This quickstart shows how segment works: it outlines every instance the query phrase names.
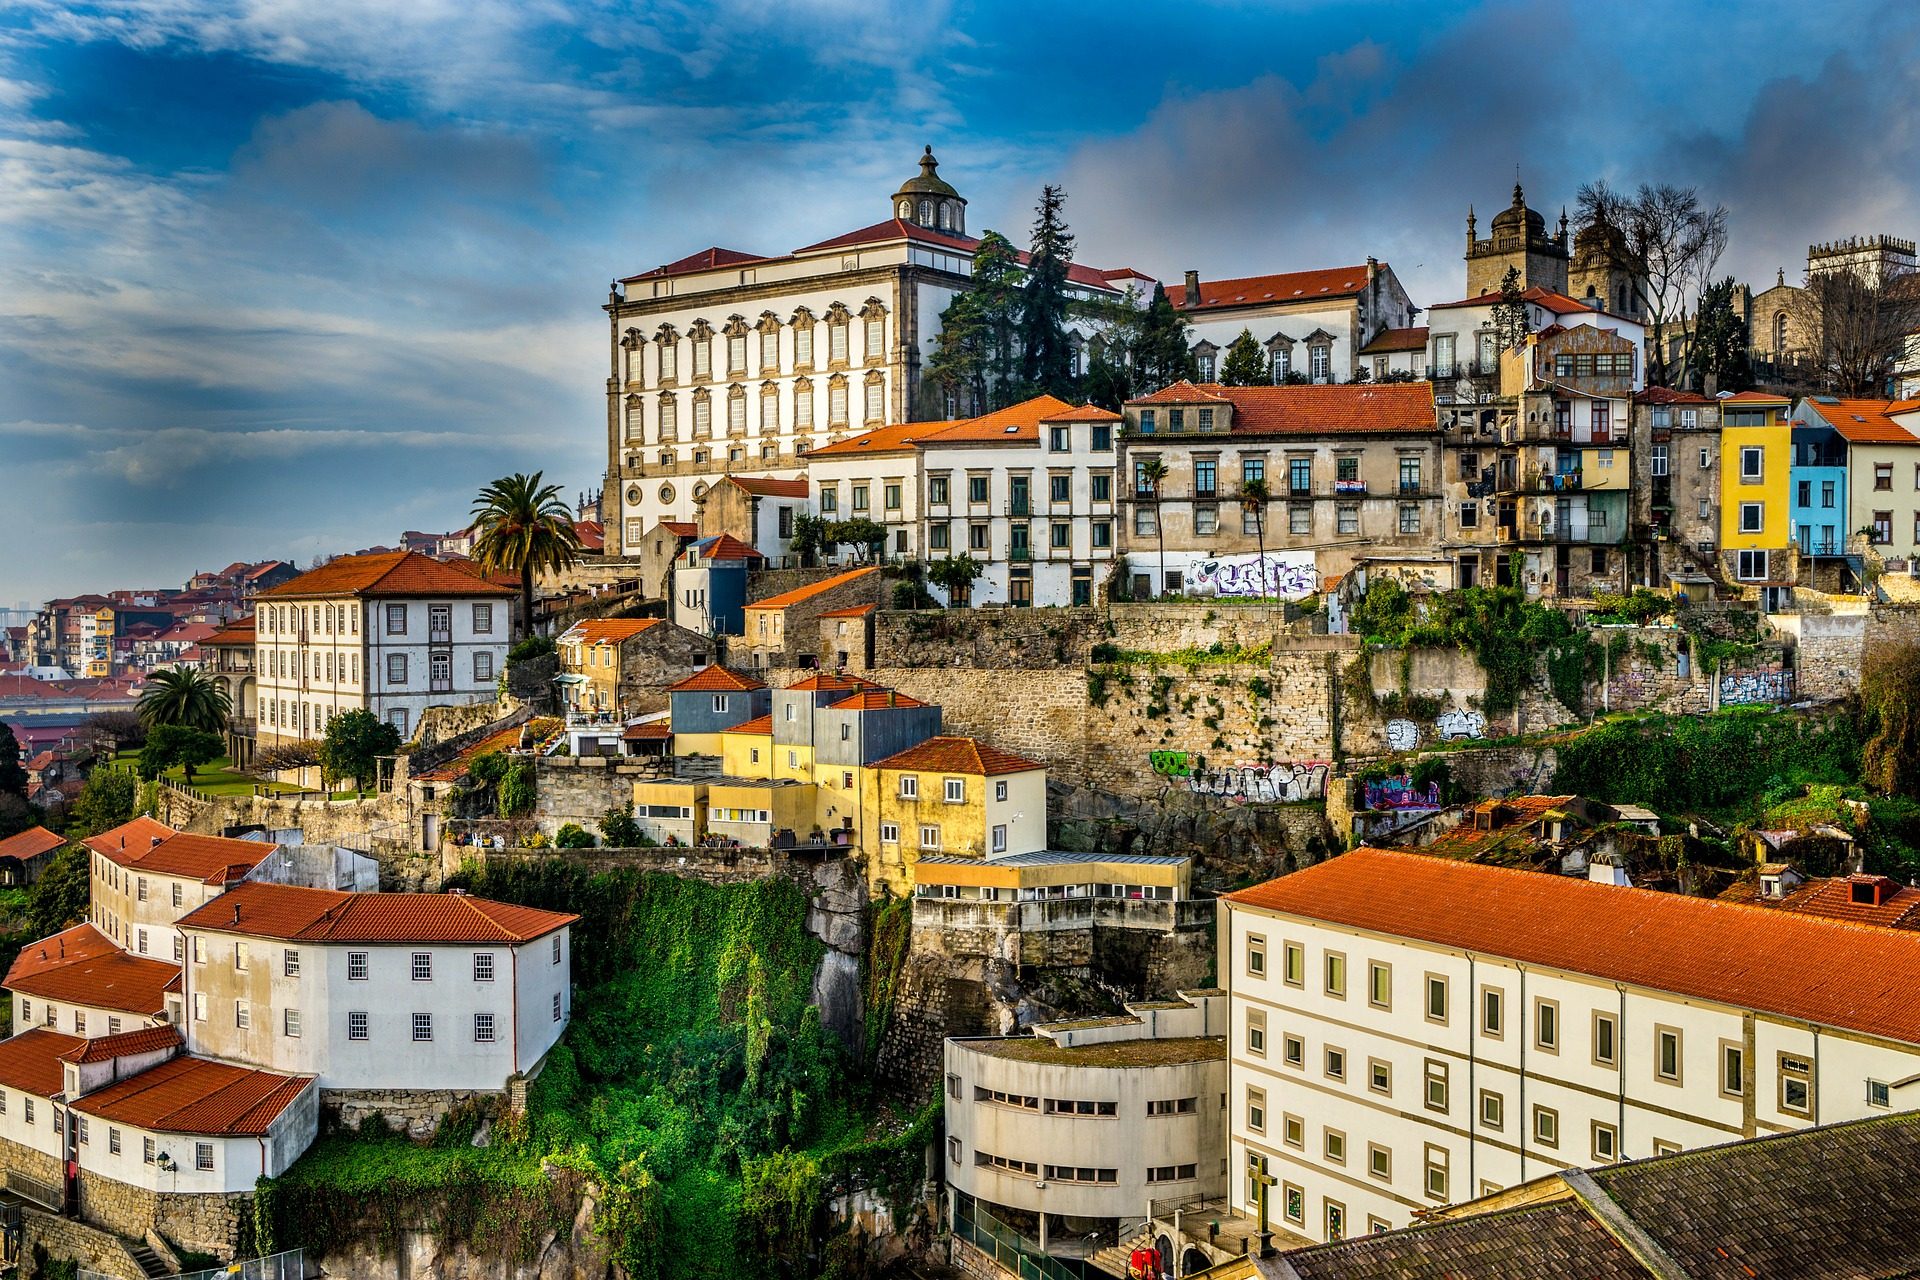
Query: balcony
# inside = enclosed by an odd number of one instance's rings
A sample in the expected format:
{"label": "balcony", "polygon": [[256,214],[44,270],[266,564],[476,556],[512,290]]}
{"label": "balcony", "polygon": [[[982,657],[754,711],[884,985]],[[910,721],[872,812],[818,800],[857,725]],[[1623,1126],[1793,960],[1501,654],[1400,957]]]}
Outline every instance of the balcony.
{"label": "balcony", "polygon": [[1196,487],[1193,494],[1193,500],[1210,502],[1219,500],[1219,492],[1216,486]]}
{"label": "balcony", "polygon": [[1530,469],[1516,476],[1503,474],[1495,483],[1495,492],[1503,494],[1576,492],[1583,488],[1583,474],[1578,470],[1561,472],[1541,469]]}
{"label": "balcony", "polygon": [[434,645],[449,645],[453,642],[450,629],[434,629],[429,631],[429,644]]}
{"label": "balcony", "polygon": [[1023,563],[1030,562],[1033,557],[1032,547],[1028,546],[1016,546],[1009,549],[1009,560],[1016,563]]}

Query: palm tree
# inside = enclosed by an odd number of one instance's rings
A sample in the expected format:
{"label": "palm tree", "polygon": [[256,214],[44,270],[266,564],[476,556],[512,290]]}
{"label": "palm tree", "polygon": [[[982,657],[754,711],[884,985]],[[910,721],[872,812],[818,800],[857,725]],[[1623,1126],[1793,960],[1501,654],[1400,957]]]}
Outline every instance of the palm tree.
{"label": "palm tree", "polygon": [[521,581],[521,636],[532,635],[533,582],[537,572],[566,569],[577,561],[581,545],[558,485],[542,483],[543,471],[529,476],[518,473],[496,480],[481,490],[472,509],[476,533],[472,557],[484,574],[506,571],[518,573]]}
{"label": "palm tree", "polygon": [[230,694],[224,683],[210,675],[194,669],[159,670],[149,677],[137,707],[140,720],[150,729],[168,725],[175,725],[217,733],[225,732],[231,709]]}
{"label": "palm tree", "polygon": [[1266,481],[1263,476],[1243,480],[1241,495],[1242,508],[1255,516],[1255,530],[1259,552],[1258,562],[1261,570],[1261,596],[1268,595],[1269,576],[1265,561],[1264,544],[1264,530],[1266,509],[1270,499],[1270,492]]}
{"label": "palm tree", "polygon": [[1159,550],[1159,572],[1157,584],[1152,594],[1157,597],[1165,592],[1165,563],[1163,522],[1161,518],[1161,486],[1169,471],[1165,462],[1157,456],[1141,460],[1137,468],[1137,483],[1147,486],[1155,517],[1155,528]]}

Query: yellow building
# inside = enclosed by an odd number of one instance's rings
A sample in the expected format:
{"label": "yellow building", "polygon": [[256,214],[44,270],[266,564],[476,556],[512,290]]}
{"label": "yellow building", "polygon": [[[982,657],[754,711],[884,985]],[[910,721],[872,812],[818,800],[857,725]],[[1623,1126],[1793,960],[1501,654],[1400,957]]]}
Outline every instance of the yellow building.
{"label": "yellow building", "polygon": [[1046,784],[1044,766],[966,737],[936,736],[860,770],[863,794],[860,829],[872,888],[898,894],[912,893],[915,881],[914,865],[922,854],[946,854],[984,859],[1041,851],[1046,841]]}
{"label": "yellow building", "polygon": [[1112,898],[1137,901],[1188,901],[1191,897],[1191,859],[1168,856],[1055,852],[1037,852],[987,860],[930,854],[916,860],[915,896],[990,902],[1046,901],[1088,898]]}
{"label": "yellow building", "polygon": [[1791,521],[1789,508],[1792,453],[1789,399],[1751,390],[1721,400],[1721,523],[1720,544],[1725,574],[1732,581],[1761,587],[1791,584],[1793,574]]}

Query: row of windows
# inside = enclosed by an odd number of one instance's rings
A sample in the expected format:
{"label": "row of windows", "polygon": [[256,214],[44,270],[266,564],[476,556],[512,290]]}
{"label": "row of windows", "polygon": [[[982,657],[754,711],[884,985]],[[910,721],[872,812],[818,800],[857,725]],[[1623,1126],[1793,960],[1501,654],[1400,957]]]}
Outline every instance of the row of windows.
{"label": "row of windows", "polygon": [[[745,374],[749,369],[748,334],[758,333],[758,369],[767,374],[780,371],[780,320],[768,313],[751,329],[739,315],[719,335],[724,341],[725,366],[730,376]],[[646,369],[641,354],[649,345],[656,353],[656,378],[662,386],[678,381],[680,336],[669,326],[663,326],[651,340],[643,339],[637,330],[629,330],[622,344],[628,355],[626,373],[628,382],[646,384]],[[687,338],[692,378],[698,380],[712,377],[715,331],[704,321],[695,321]],[[849,363],[851,314],[838,302],[826,315],[828,365],[844,365]],[[812,369],[815,357],[815,337],[819,322],[803,307],[788,324],[793,334],[793,369]],[[861,312],[865,360],[871,362],[885,359],[885,307],[872,299]]]}
{"label": "row of windows", "polygon": [[[496,973],[496,956],[493,952],[479,951],[471,954],[471,976],[475,982],[492,982]],[[413,981],[432,981],[434,976],[434,952],[411,952],[407,971]],[[348,980],[367,981],[370,974],[370,953],[366,951],[348,951],[347,956]],[[234,942],[233,967],[238,972],[250,972],[254,958],[252,944],[243,940]],[[299,977],[302,970],[302,953],[298,948],[283,948],[281,956],[282,976]],[[212,951],[206,937],[195,935],[193,942],[193,964],[206,964]],[[559,965],[563,958],[562,936],[557,933],[549,939],[550,964]]]}
{"label": "row of windows", "polygon": [[[938,852],[943,848],[941,828],[938,824],[921,824],[918,829],[919,849],[924,852]],[[1009,847],[1008,826],[1004,824],[993,824],[990,829],[989,837],[990,853],[1005,853]],[[883,844],[896,845],[900,844],[900,825],[894,822],[882,822],[880,826],[880,839]]]}
{"label": "row of windows", "polygon": [[[1288,505],[1286,531],[1289,535],[1304,536],[1313,534],[1313,504],[1294,503]],[[1212,536],[1219,532],[1218,507],[1212,504],[1203,503],[1194,505],[1192,515],[1193,533],[1197,536]],[[1403,501],[1397,507],[1397,533],[1404,535],[1418,534],[1423,526],[1422,504]],[[1362,531],[1358,504],[1336,503],[1335,524],[1337,534],[1356,535]],[[1134,508],[1133,533],[1141,537],[1155,537],[1160,526],[1157,507],[1142,505]],[[1241,532],[1246,535],[1259,535],[1270,531],[1262,507],[1241,509]],[[1462,506],[1462,511],[1473,511],[1477,523],[1477,508],[1470,503]]]}
{"label": "row of windows", "polygon": [[[629,395],[625,402],[625,439],[629,444],[687,442],[715,438],[713,397],[702,389],[689,396],[690,410],[683,416],[678,398],[671,392],[662,393],[657,400],[655,429],[649,434],[646,425],[646,403],[641,396]],[[750,396],[746,388],[736,384],[728,389],[725,399],[726,434],[737,436],[779,434],[784,430],[780,390],[769,384],[756,396]],[[791,428],[802,433],[816,426],[817,396],[811,382],[802,378],[793,388]],[[850,385],[838,375],[827,386],[826,426],[839,429],[849,425]],[[875,424],[885,421],[886,387],[884,378],[876,372],[863,383],[863,422]]]}
{"label": "row of windows", "polygon": [[[201,1171],[212,1171],[214,1167],[214,1148],[212,1143],[196,1142],[195,1147],[195,1168]],[[78,1145],[90,1145],[90,1125],[86,1115],[73,1114],[74,1137]],[[22,1100],[22,1119],[26,1125],[37,1125],[36,1099],[26,1095]],[[143,1137],[143,1163],[155,1164],[158,1159],[156,1140],[150,1137]],[[108,1148],[110,1153],[119,1154],[122,1150],[122,1132],[118,1127],[108,1126]],[[63,1134],[62,1112],[56,1108],[54,1112],[54,1131]],[[0,1117],[8,1113],[7,1093],[0,1088]]]}
{"label": "row of windows", "polygon": [[[1023,475],[1009,476],[1008,514],[1025,515],[1031,506],[1031,477]],[[1055,505],[1072,504],[1073,498],[1073,473],[1050,473],[1047,478],[1048,502]],[[968,475],[966,479],[966,503],[977,506],[991,504],[991,475]],[[930,506],[951,506],[952,478],[947,476],[928,477],[927,501]],[[1112,476],[1102,471],[1089,474],[1089,501],[1109,504],[1112,500]],[[857,514],[872,511],[870,483],[855,481],[849,485],[849,508]],[[881,483],[882,511],[902,511],[903,481],[888,480]],[[838,514],[840,507],[840,490],[838,482],[826,482],[819,487],[819,502],[823,514]]]}
{"label": "row of windows", "polygon": [[[74,1036],[88,1037],[89,1020],[85,1010],[75,1009],[70,1012]],[[19,1001],[19,1023],[23,1026],[33,1025],[33,1000],[22,996]],[[48,1003],[43,1006],[43,1024],[49,1029],[58,1029],[58,1006]],[[122,1017],[115,1015],[107,1015],[105,1035],[116,1035],[121,1033],[123,1025]],[[0,1103],[0,1114],[4,1114],[4,1105]]]}
{"label": "row of windows", "polygon": [[[1305,457],[1285,459],[1284,488],[1273,491],[1269,500],[1291,496],[1302,496],[1314,493],[1314,459]],[[1219,495],[1218,457],[1201,455],[1193,458],[1193,497],[1205,500]],[[1134,484],[1136,497],[1163,498],[1164,477],[1155,480],[1151,466],[1161,461],[1158,455],[1134,455]],[[1351,455],[1335,457],[1335,492],[1365,492],[1360,472],[1361,457]],[[1422,490],[1423,460],[1420,454],[1401,454],[1397,459],[1398,487],[1403,494]],[[1267,458],[1259,455],[1248,455],[1240,458],[1242,488],[1266,484]]]}
{"label": "row of windows", "polygon": [[[359,635],[359,608],[353,604],[316,604],[312,605],[269,605],[260,609],[258,614],[260,634]],[[385,635],[405,635],[409,633],[410,608],[406,603],[390,603],[384,606]],[[474,603],[470,605],[473,633],[480,635],[492,634],[494,625],[494,606],[490,603]],[[430,633],[451,633],[451,604],[429,604],[428,609],[428,628]]]}
{"label": "row of windows", "polygon": [[[472,1037],[476,1043],[493,1043],[496,1038],[496,1015],[491,1012],[476,1012],[472,1018]],[[434,1014],[430,1012],[413,1012],[410,1017],[411,1039],[416,1042],[434,1041]],[[351,1041],[370,1040],[370,1014],[366,1011],[349,1011],[346,1016],[347,1038]],[[299,1009],[285,1008],[282,1012],[280,1032],[286,1038],[302,1038],[304,1017]],[[233,1012],[233,1026],[238,1030],[250,1030],[252,1026],[252,1007],[249,1001],[235,1000]],[[193,996],[193,1020],[206,1023],[209,1017],[209,1001],[205,992],[195,992]],[[551,1000],[551,1020],[560,1022],[565,1012],[562,993],[554,993]]]}

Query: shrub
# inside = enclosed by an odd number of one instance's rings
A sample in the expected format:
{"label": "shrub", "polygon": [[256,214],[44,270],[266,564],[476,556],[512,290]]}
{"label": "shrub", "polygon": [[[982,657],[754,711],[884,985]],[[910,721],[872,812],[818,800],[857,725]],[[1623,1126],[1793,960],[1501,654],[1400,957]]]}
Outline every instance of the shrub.
{"label": "shrub", "polygon": [[502,816],[520,816],[532,811],[536,798],[536,780],[535,767],[530,760],[515,760],[506,769],[497,787],[498,810]]}
{"label": "shrub", "polygon": [[555,835],[554,842],[556,847],[566,849],[588,849],[596,847],[595,837],[576,823],[569,822],[561,826]]}
{"label": "shrub", "polygon": [[642,835],[638,824],[633,817],[633,804],[629,802],[622,805],[610,808],[603,814],[600,825],[602,835],[608,845],[617,848],[630,848],[641,847]]}

